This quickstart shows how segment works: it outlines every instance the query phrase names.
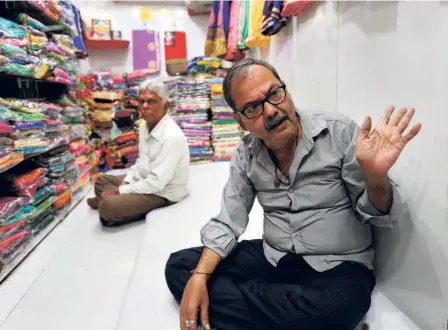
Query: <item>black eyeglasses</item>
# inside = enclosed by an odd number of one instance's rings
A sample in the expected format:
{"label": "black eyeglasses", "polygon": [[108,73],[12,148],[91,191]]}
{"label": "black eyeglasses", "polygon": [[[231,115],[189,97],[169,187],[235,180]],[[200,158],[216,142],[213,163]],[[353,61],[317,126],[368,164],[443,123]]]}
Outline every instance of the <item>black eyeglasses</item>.
{"label": "black eyeglasses", "polygon": [[256,102],[250,104],[241,110],[236,110],[235,112],[242,114],[248,118],[248,119],[252,119],[257,117],[263,114],[265,101],[274,106],[278,105],[284,101],[286,97],[286,88],[285,84],[283,84],[276,88],[269,93],[263,100]]}

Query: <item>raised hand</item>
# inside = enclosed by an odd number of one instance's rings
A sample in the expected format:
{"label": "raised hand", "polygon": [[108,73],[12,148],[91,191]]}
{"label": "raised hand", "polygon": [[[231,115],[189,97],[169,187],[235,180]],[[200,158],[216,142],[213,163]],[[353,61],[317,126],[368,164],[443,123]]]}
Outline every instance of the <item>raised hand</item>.
{"label": "raised hand", "polygon": [[417,135],[421,129],[421,124],[417,122],[405,135],[404,133],[410,123],[415,112],[413,108],[408,109],[404,108],[394,114],[394,107],[392,106],[387,109],[376,127],[372,131],[372,121],[370,117],[366,117],[360,129],[360,134],[356,144],[356,156],[364,176],[375,177],[384,177],[395,163],[407,143]]}

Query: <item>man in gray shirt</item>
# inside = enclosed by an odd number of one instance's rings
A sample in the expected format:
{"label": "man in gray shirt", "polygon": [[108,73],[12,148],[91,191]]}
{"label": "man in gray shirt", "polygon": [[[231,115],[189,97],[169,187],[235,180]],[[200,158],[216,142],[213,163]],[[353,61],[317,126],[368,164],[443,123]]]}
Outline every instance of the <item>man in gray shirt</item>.
{"label": "man in gray shirt", "polygon": [[[388,179],[388,173],[407,143],[420,132],[421,124],[416,124],[405,134],[415,109],[402,109],[395,113],[393,107],[388,108],[373,131],[370,117],[366,118],[360,129],[354,121],[336,113],[312,113],[297,110],[276,70],[266,62],[248,59],[230,69],[224,82],[225,97],[241,127],[251,133],[245,136],[232,158],[229,178],[223,192],[221,212],[204,226],[201,235],[204,246],[180,251],[171,255],[166,267],[166,278],[169,289],[180,304],[180,326],[181,330],[196,329],[200,323],[208,330],[212,327],[224,330],[273,329],[322,329],[353,330],[368,311],[375,282],[372,270],[374,257],[370,225],[391,226],[406,209],[396,185]],[[263,240],[237,241],[247,227],[250,212],[256,196],[264,210],[264,233]]]}

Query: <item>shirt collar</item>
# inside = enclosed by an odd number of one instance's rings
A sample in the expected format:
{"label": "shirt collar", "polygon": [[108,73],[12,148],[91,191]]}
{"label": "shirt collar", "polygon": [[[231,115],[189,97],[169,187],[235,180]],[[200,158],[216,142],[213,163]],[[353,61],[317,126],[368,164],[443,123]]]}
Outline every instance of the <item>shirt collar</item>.
{"label": "shirt collar", "polygon": [[[312,147],[313,142],[313,138],[320,134],[323,130],[327,128],[326,121],[319,116],[315,114],[309,113],[305,111],[296,109],[295,112],[299,116],[302,132],[302,141],[305,147],[309,149]],[[249,145],[252,155],[256,156],[260,155],[260,153],[265,145],[261,139],[254,136],[250,145]]]}
{"label": "shirt collar", "polygon": [[[157,141],[161,141],[163,138],[164,129],[165,123],[169,118],[169,116],[170,115],[166,114],[162,118],[151,131],[147,136],[147,140],[148,139],[151,137],[157,140]],[[145,121],[145,127],[148,133],[149,130]]]}

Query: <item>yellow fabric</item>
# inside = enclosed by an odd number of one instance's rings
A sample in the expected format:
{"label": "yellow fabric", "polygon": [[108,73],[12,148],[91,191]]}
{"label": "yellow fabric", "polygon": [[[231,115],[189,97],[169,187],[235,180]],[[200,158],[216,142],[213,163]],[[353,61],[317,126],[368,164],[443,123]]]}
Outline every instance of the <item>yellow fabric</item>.
{"label": "yellow fabric", "polygon": [[247,47],[252,48],[264,47],[269,43],[270,37],[262,35],[261,32],[262,23],[263,15],[264,1],[250,1],[249,16],[249,29],[248,36],[245,42]]}

